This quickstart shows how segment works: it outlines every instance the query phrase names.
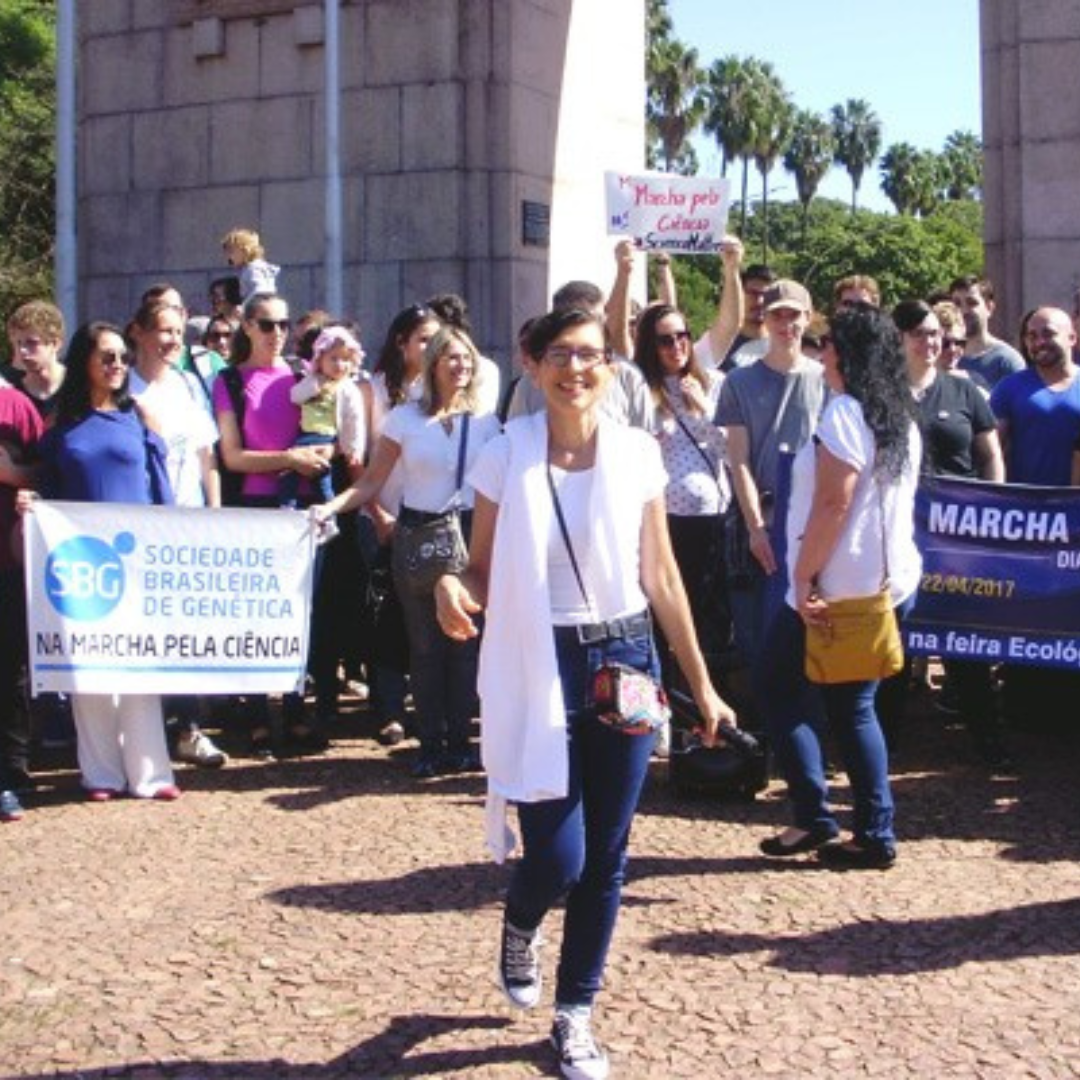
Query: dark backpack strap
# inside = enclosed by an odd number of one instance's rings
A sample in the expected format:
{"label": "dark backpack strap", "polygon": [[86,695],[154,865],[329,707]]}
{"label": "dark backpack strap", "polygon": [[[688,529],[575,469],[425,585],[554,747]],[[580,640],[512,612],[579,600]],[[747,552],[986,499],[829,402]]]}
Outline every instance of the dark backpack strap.
{"label": "dark backpack strap", "polygon": [[239,437],[242,447],[244,443],[244,434],[243,429],[246,405],[242,376],[238,369],[230,366],[222,370],[218,377],[224,381],[229,398],[236,420]]}

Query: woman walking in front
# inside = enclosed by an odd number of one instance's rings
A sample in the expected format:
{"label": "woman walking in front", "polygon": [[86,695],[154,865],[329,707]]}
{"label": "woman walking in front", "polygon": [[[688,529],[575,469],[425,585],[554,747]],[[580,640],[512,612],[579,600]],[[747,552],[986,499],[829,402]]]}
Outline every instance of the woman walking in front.
{"label": "woman walking in front", "polygon": [[[824,412],[815,437],[795,457],[787,522],[789,586],[785,604],[771,622],[756,677],[776,756],[788,785],[795,824],[761,843],[762,852],[776,858],[817,850],[821,860],[837,868],[887,868],[895,861],[896,847],[886,745],[874,706],[878,680],[812,686],[805,676],[806,625],[828,625],[830,601],[873,595],[886,579],[894,607],[900,608],[915,594],[922,561],[915,546],[913,514],[921,445],[900,336],[890,318],[863,303],[833,316],[822,357],[826,380],[834,395]],[[853,840],[838,844],[839,828],[829,801],[822,751],[822,711],[834,730],[854,797]]]}
{"label": "woman walking in front", "polygon": [[564,1077],[588,1080],[608,1076],[608,1058],[591,1033],[591,1014],[617,918],[629,833],[656,737],[626,733],[604,724],[590,704],[590,680],[599,665],[614,661],[657,676],[658,665],[648,608],[654,610],[707,724],[706,739],[712,743],[720,721],[734,718],[709,681],[668,537],[664,497],[666,482],[659,447],[647,433],[602,418],[598,405],[612,377],[611,358],[602,322],[589,312],[573,310],[552,313],[537,321],[528,338],[546,408],[514,422],[485,448],[468,478],[476,494],[469,567],[461,577],[443,576],[436,588],[440,624],[450,637],[466,641],[478,634],[473,618],[483,608],[487,618],[480,663],[483,761],[488,776],[487,843],[500,862],[513,843],[505,821],[505,804],[516,801],[524,851],[508,890],[499,966],[500,984],[514,1006],[530,1008],[540,1000],[540,924],[559,898],[566,899],[552,1038]]}

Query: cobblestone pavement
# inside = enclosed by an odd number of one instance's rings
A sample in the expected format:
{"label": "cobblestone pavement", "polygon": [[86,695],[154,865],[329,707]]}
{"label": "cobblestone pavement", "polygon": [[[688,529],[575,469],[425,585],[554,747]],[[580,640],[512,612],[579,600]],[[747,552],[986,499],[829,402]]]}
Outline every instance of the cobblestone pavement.
{"label": "cobblestone pavement", "polygon": [[[58,760],[23,822],[0,827],[0,1076],[209,1080],[240,1078],[544,1077],[556,1075],[547,1041],[549,1011],[511,1015],[492,980],[504,872],[481,851],[481,778],[459,777],[419,784],[409,779],[410,744],[388,752],[373,743],[371,722],[360,711],[344,716],[330,755],[266,765],[238,759],[220,772],[180,771],[185,796],[177,803],[82,803],[70,761]],[[1021,778],[992,777],[968,760],[965,736],[930,713],[912,723],[895,768],[901,859],[890,873],[835,874],[807,862],[770,866],[756,855],[757,841],[787,820],[778,784],[753,804],[681,800],[666,786],[659,762],[636,827],[630,882],[596,1023],[620,1077],[1080,1077],[1080,743],[1059,737],[1019,736]],[[549,987],[555,948],[545,953]]]}

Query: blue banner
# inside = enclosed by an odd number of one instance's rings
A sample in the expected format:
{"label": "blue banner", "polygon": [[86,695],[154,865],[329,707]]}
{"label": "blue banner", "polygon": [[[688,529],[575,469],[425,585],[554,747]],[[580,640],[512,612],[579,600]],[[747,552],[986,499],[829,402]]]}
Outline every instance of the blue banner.
{"label": "blue banner", "polygon": [[915,607],[904,626],[905,647],[911,654],[1080,670],[1080,488],[1047,488],[939,478],[921,481],[916,503],[916,538],[925,563]]}

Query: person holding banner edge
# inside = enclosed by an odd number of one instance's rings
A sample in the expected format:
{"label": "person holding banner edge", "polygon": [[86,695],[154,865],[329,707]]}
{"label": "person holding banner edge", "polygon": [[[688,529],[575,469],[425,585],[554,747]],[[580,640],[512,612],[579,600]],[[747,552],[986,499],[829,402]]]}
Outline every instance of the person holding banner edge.
{"label": "person holding banner edge", "polygon": [[[102,321],[82,325],[73,335],[65,359],[67,374],[57,399],[56,423],[42,439],[40,489],[43,496],[79,502],[172,504],[172,493],[165,465],[166,450],[149,413],[128,393],[130,356],[120,329]],[[77,733],[77,752],[83,786],[90,801],[105,801],[126,793],[139,798],[173,800],[179,797],[169,758],[160,696],[155,694],[106,695],[75,692],[71,698]],[[32,499],[21,499],[21,509],[32,509]]]}
{"label": "person holding banner edge", "polygon": [[[893,318],[902,337],[908,381],[918,410],[923,445],[922,474],[932,476],[950,476],[1004,483],[1004,464],[994,417],[986,397],[971,377],[940,370],[938,364],[942,349],[942,329],[937,312],[922,300],[904,300],[893,309]],[[991,666],[983,661],[948,660],[944,667],[956,695],[961,716],[984,763],[1000,771],[1012,768],[993,688]],[[879,715],[891,749],[895,749],[899,723],[910,678],[910,663],[904,670],[881,685],[877,700]]]}
{"label": "person holding banner edge", "polygon": [[[276,294],[256,294],[245,304],[243,321],[235,334],[232,371],[240,380],[239,394],[234,402],[226,370],[213,384],[213,402],[220,435],[221,456],[228,470],[243,476],[242,505],[255,508],[278,509],[278,474],[288,469],[308,478],[321,476],[331,468],[320,447],[294,446],[299,429],[299,409],[289,398],[297,380],[283,353],[291,326],[287,301]],[[329,743],[320,721],[330,711],[337,692],[336,656],[326,633],[326,598],[320,589],[321,559],[317,554],[315,596],[313,604],[310,664],[316,687],[316,723],[305,720],[303,698],[298,692],[283,695],[285,738],[283,745],[274,735],[268,699],[263,694],[250,697],[250,751],[255,758],[270,759],[283,751],[322,752]]]}
{"label": "person holding banner edge", "polygon": [[[899,335],[889,316],[861,303],[832,317],[823,355],[826,382],[833,393],[814,436],[795,456],[787,521],[789,587],[785,603],[771,620],[755,672],[755,684],[794,809],[794,825],[760,842],[764,855],[781,858],[816,851],[822,862],[836,869],[888,869],[896,859],[893,802],[889,783],[887,749],[875,709],[876,680],[815,686],[805,673],[806,623],[827,624],[829,601],[874,594],[886,583],[895,607],[901,608],[912,599],[921,575],[921,560],[914,538],[914,500],[922,448]],[[837,738],[854,797],[853,839],[841,844],[824,769],[822,708]]]}

